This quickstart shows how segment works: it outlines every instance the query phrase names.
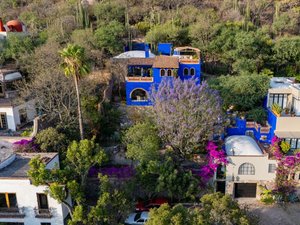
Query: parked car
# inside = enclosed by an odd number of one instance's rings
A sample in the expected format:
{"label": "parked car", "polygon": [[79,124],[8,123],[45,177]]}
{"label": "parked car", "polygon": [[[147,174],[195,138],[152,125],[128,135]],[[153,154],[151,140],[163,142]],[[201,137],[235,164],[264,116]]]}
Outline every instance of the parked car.
{"label": "parked car", "polygon": [[159,206],[165,203],[168,203],[168,200],[164,198],[155,198],[147,201],[138,201],[136,205],[136,212],[147,211],[148,211],[152,208],[156,208],[161,207]]}
{"label": "parked car", "polygon": [[145,224],[145,223],[148,219],[148,212],[146,211],[144,212],[139,212],[130,214],[125,221],[125,225],[141,225]]}

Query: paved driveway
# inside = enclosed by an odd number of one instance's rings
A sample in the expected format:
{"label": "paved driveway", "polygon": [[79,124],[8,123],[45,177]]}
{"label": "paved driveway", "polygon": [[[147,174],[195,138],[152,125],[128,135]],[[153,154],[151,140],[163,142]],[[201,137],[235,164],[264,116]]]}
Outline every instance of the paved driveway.
{"label": "paved driveway", "polygon": [[258,217],[259,219],[259,224],[257,225],[300,225],[300,203],[288,204],[283,205],[285,206],[271,205],[265,205],[261,203],[256,200],[250,199],[240,199],[238,200],[241,205],[247,205],[249,209],[249,212]]}

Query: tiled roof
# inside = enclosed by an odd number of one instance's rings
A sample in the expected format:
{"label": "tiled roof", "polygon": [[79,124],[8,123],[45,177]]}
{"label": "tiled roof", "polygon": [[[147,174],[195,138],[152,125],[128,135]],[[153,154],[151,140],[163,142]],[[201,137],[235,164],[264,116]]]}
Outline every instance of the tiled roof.
{"label": "tiled roof", "polygon": [[179,59],[177,57],[169,56],[156,56],[154,60],[153,68],[179,68]]}
{"label": "tiled roof", "polygon": [[131,58],[129,59],[128,60],[128,65],[147,65],[152,66],[154,62],[154,58]]}

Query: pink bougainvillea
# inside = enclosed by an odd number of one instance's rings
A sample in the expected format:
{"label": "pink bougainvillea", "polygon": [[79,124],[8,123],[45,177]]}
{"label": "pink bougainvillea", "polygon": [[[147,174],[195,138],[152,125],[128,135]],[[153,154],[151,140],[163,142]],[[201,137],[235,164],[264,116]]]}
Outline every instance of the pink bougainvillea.
{"label": "pink bougainvillea", "polygon": [[277,161],[276,177],[275,181],[277,190],[276,191],[286,194],[288,194],[295,191],[295,182],[293,178],[293,176],[298,169],[299,171],[300,165],[300,153],[297,153],[294,155],[285,156],[281,150],[280,145],[281,139],[275,136],[272,140],[271,145],[271,150],[273,154]]}
{"label": "pink bougainvillea", "polygon": [[201,178],[202,183],[205,184],[212,178],[217,169],[219,165],[225,165],[228,163],[225,152],[221,149],[222,150],[218,150],[218,146],[213,142],[209,141],[207,147],[206,146],[207,154],[207,158],[208,164],[204,166],[201,167],[199,172],[197,173]]}
{"label": "pink bougainvillea", "polygon": [[13,143],[14,149],[17,152],[37,152],[38,150],[38,145],[34,143],[34,138],[28,140],[27,139],[23,139],[15,142]]}

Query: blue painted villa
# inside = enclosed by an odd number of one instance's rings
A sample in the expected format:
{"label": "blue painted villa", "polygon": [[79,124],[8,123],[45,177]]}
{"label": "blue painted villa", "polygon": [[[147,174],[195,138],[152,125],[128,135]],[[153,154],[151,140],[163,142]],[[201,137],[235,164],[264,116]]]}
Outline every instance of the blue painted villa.
{"label": "blue painted villa", "polygon": [[[173,79],[173,77],[180,77],[182,80],[194,77],[200,80],[201,76],[201,72],[200,49],[189,47],[178,47],[173,50],[172,48],[172,44],[168,43],[162,43],[158,45],[158,56],[156,56],[150,52],[149,44],[138,45],[138,50],[127,51],[114,58],[117,59],[126,59],[127,63],[128,73],[126,79],[126,103],[130,106],[147,106],[151,105],[151,101],[149,99],[149,94],[153,85],[159,85],[163,78],[166,77]],[[140,50],[142,46],[145,50]]]}

